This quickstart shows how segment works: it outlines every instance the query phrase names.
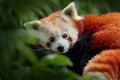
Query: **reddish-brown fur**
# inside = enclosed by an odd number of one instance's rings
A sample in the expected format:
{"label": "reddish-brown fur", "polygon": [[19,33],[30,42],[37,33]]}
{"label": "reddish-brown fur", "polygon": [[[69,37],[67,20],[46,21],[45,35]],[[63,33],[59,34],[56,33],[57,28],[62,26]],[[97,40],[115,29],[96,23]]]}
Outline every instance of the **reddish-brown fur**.
{"label": "reddish-brown fur", "polygon": [[84,30],[82,29],[84,29],[84,25],[82,20],[77,20],[79,21],[75,20],[74,22],[75,26],[78,30],[79,32],[78,36],[80,37]]}
{"label": "reddish-brown fur", "polygon": [[117,49],[113,50],[108,50],[101,52],[101,54],[96,56],[92,58],[93,59],[88,62],[88,67],[87,65],[84,71],[84,75],[85,75],[89,72],[97,72],[95,71],[102,72],[108,79],[109,80],[119,80],[120,78],[120,49]]}
{"label": "reddish-brown fur", "polygon": [[101,48],[103,49],[116,48],[120,48],[120,13],[107,13],[109,14],[101,15],[91,15],[85,16],[85,20],[83,21],[84,23],[84,28],[85,32],[89,34],[93,34],[93,38],[92,43],[93,46],[92,47],[93,49],[97,49]]}
{"label": "reddish-brown fur", "polygon": [[[120,79],[119,75],[120,77],[120,13],[107,13],[109,14],[101,15],[91,15],[85,16],[85,19],[83,20],[84,28],[85,33],[89,34],[87,35],[91,34],[93,35],[92,42],[91,46],[92,45],[91,49],[93,50],[98,49],[102,50],[106,50],[106,51],[104,51],[99,54],[90,60],[87,65],[85,69],[84,68],[84,73],[82,74],[86,75],[90,72],[102,72],[108,79],[109,80],[118,80]],[[111,49],[109,50],[106,49]]]}
{"label": "reddish-brown fur", "polygon": [[69,35],[68,39],[71,43],[73,41],[71,37]]}

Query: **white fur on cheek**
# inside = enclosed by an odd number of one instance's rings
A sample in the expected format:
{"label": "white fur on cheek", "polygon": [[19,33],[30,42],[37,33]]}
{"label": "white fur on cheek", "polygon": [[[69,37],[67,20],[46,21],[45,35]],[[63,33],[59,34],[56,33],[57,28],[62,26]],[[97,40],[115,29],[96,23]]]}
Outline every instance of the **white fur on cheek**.
{"label": "white fur on cheek", "polygon": [[72,44],[73,44],[77,41],[78,37],[78,33],[79,33],[74,24],[72,20],[69,18],[65,16],[62,16],[64,19],[65,20],[67,21],[60,20],[62,19],[58,19],[56,20],[57,24],[60,24],[56,26],[59,26],[59,30],[63,31],[61,29],[63,26],[65,29],[66,30],[62,32],[66,32],[69,33],[69,34],[72,39]]}
{"label": "white fur on cheek", "polygon": [[78,38],[78,33],[77,29],[72,26],[69,26],[68,31],[69,34],[73,41],[72,42],[73,45],[77,40]]}

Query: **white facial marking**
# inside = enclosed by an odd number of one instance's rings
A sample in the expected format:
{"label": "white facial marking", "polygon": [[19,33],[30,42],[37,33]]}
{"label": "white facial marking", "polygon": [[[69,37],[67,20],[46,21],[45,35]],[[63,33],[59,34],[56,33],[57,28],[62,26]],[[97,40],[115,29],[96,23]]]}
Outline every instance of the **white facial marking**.
{"label": "white facial marking", "polygon": [[[45,48],[48,49],[47,45],[45,45],[49,42],[49,38],[51,37],[54,37],[55,39],[55,41],[54,42],[50,42],[50,46],[49,49],[51,49],[56,52],[60,52],[64,53],[68,51],[71,46],[71,43],[73,46],[76,41],[77,41],[78,37],[78,32],[76,28],[75,27],[74,23],[71,21],[73,20],[71,20],[67,17],[63,16],[63,18],[67,21],[64,21],[58,18],[56,19],[54,19],[56,23],[56,26],[55,24],[53,29],[53,26],[51,24],[47,24],[47,26],[43,24],[41,24],[41,26],[44,25],[45,30],[47,30],[47,32],[41,32],[41,38],[40,42],[41,40],[40,44]],[[67,39],[62,37],[62,35],[65,33],[67,33],[70,38],[71,36],[72,41],[71,41]],[[50,27],[52,28],[49,28]],[[51,34],[53,35],[50,35]]]}
{"label": "white facial marking", "polygon": [[72,39],[73,40],[72,43],[73,44],[77,41],[78,37],[78,32],[76,28],[75,30],[75,28],[71,26],[72,27],[68,28],[68,32]]}
{"label": "white facial marking", "polygon": [[[57,39],[56,42],[54,42],[51,46],[51,47],[54,51],[61,52],[65,53],[69,48],[70,46],[70,42],[68,40],[62,39],[61,37]],[[59,47],[63,47],[63,50],[60,51],[58,48]]]}

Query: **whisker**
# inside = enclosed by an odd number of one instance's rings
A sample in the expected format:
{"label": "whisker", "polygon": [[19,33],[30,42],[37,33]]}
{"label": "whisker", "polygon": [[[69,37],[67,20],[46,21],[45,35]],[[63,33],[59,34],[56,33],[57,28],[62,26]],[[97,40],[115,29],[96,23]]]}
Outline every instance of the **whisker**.
{"label": "whisker", "polygon": [[80,37],[73,46],[70,47],[70,49],[73,49],[77,47],[81,47],[78,49],[82,50],[88,46],[89,46],[89,42],[91,38],[91,36],[86,34],[81,35]]}
{"label": "whisker", "polygon": [[51,49],[50,49],[38,48],[39,49],[35,49],[35,51],[51,51]]}

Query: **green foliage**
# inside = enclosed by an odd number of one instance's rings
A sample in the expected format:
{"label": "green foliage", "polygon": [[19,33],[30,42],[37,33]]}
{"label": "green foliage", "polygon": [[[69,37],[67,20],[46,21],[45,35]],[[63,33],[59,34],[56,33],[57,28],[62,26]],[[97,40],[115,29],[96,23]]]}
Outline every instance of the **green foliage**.
{"label": "green foliage", "polygon": [[90,72],[87,76],[83,77],[83,80],[106,80],[108,79],[104,76],[102,76],[104,75],[99,72]]}
{"label": "green foliage", "polygon": [[45,56],[42,60],[41,58],[41,63],[43,63],[44,65],[44,63],[48,65],[54,65],[58,66],[56,65],[65,66],[72,66],[72,64],[70,60],[64,56],[63,55],[53,54],[54,55],[49,55]]}
{"label": "green foliage", "polygon": [[[105,4],[104,0],[97,0],[99,1],[93,0],[94,1],[86,0],[80,0],[82,1],[76,0],[29,0],[0,0],[0,80],[81,80],[82,78],[77,74],[71,71],[66,67],[68,66],[72,66],[72,64],[70,60],[66,57],[62,55],[54,54],[48,51],[40,51],[39,54],[42,55],[42,57],[41,58],[37,58],[36,53],[27,45],[36,45],[37,41],[37,40],[39,37],[39,32],[32,30],[27,30],[23,29],[23,23],[27,21],[38,19],[46,16],[56,10],[61,9],[71,2],[71,1],[75,1],[77,4],[79,12],[83,14],[88,13],[100,13],[100,9],[105,9],[103,10],[108,11],[108,7],[107,4]],[[101,3],[103,4],[102,7],[97,3]],[[47,56],[43,57],[45,54]]]}
{"label": "green foliage", "polygon": [[33,76],[33,79],[37,80],[41,79],[39,80],[80,80],[80,76],[71,71],[67,69],[67,66],[72,65],[71,61],[69,59],[62,55],[53,54],[51,55],[51,54],[44,57],[40,60],[40,63],[36,64],[32,69],[32,75],[30,76]]}
{"label": "green foliage", "polygon": [[71,2],[72,1],[74,1],[75,2],[78,9],[78,12],[81,14],[97,14],[106,12],[110,11],[109,5],[107,4],[107,0],[66,0],[66,2],[63,0],[61,0],[61,1],[64,6]]}

